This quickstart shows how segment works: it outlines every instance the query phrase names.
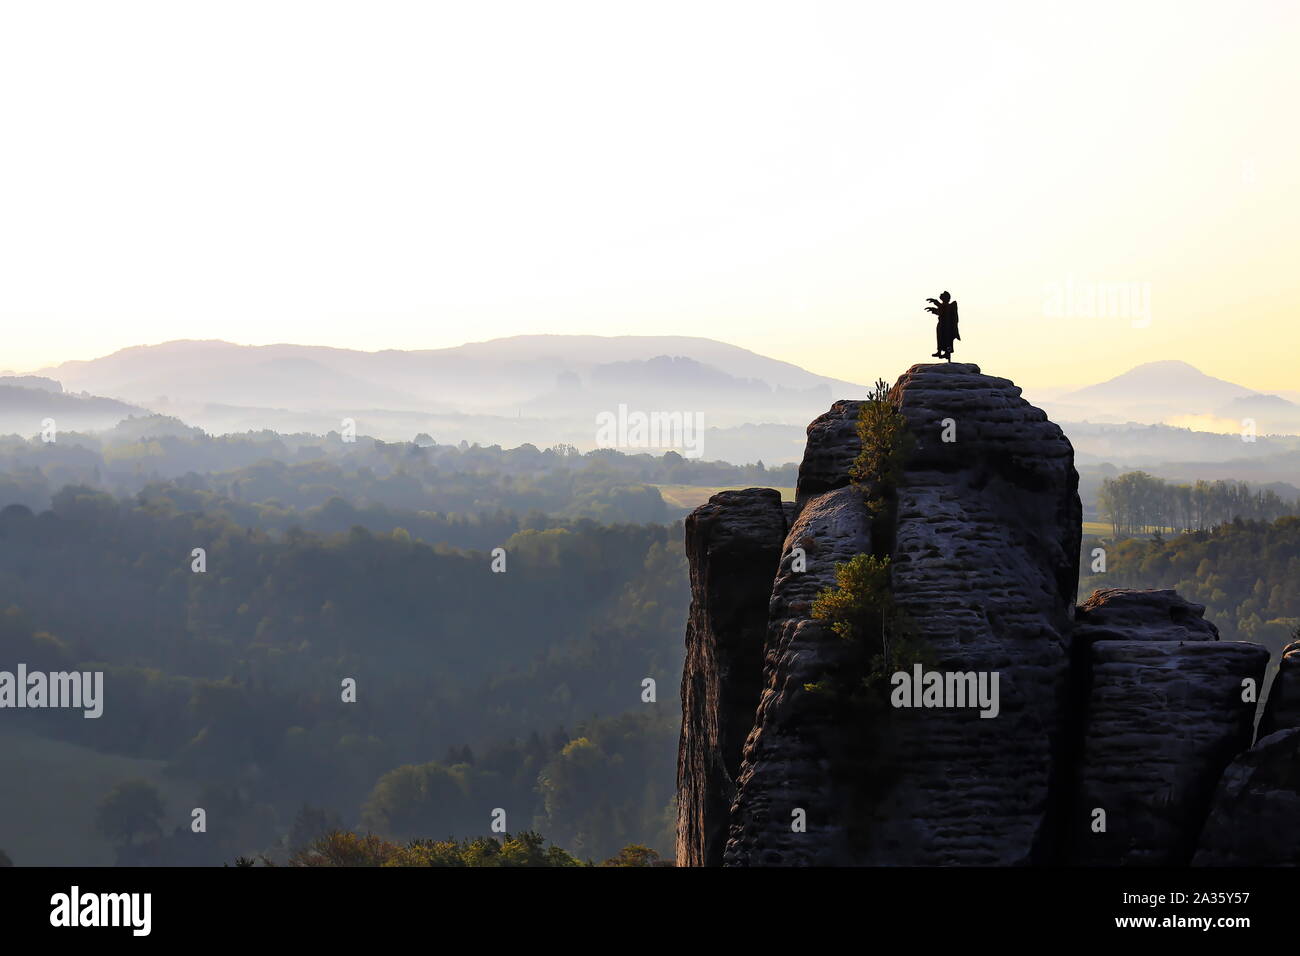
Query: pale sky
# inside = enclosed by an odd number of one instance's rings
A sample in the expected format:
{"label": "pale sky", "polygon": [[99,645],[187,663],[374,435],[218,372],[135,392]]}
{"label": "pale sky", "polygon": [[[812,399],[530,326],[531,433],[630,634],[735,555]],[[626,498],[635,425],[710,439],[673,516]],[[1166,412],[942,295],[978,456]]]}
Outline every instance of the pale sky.
{"label": "pale sky", "polygon": [[[179,337],[316,344],[365,349],[442,347],[519,333],[683,334],[713,337],[851,381],[891,378],[935,348],[924,299],[949,288],[961,304],[963,339],[955,356],[1027,385],[1081,384],[1111,377],[1142,361],[1175,358],[1258,389],[1296,388],[1300,142],[1294,113],[1300,100],[1300,4],[1279,2],[966,3],[456,2],[43,2],[0,5],[0,315],[6,331],[0,367],[21,370]],[[1133,292],[1150,310],[1091,318],[1085,292],[1100,283]],[[1058,314],[1067,282],[1074,315]]]}

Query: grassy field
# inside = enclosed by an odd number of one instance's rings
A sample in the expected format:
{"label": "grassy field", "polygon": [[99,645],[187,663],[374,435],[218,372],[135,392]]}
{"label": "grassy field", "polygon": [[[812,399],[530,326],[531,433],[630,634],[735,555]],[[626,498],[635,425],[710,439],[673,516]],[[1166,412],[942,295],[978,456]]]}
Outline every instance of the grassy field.
{"label": "grassy field", "polygon": [[[665,502],[671,507],[680,508],[689,511],[707,502],[710,496],[724,490],[736,490],[738,486],[702,486],[682,484],[660,484],[653,487],[658,488]],[[774,489],[781,493],[783,500],[794,501],[795,490],[792,486]]]}
{"label": "grassy field", "polygon": [[[1111,523],[1102,521],[1083,521],[1083,534],[1110,538],[1113,534]],[[1180,529],[1165,528],[1160,532],[1168,537],[1183,533]],[[1151,537],[1153,533],[1129,535],[1139,538]]]}
{"label": "grassy field", "polygon": [[192,785],[162,777],[163,762],[102,754],[79,745],[47,739],[24,730],[0,729],[0,846],[16,865],[74,865],[111,866],[114,861],[113,846],[94,831],[95,808],[102,796],[123,779],[146,778],[158,787],[169,815],[162,823],[166,832],[187,821],[197,795]]}

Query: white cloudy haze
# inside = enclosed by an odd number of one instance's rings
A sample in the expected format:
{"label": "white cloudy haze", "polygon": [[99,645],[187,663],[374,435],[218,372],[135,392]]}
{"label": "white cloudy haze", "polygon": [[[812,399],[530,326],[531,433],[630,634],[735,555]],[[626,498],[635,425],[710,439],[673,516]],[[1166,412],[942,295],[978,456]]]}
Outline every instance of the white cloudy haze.
{"label": "white cloudy haze", "polygon": [[[961,357],[1026,383],[1095,382],[1146,360],[1177,358],[1260,389],[1292,386],[1297,198],[1295,5],[1206,3],[994,4],[63,2],[0,9],[0,116],[8,144],[0,160],[0,311],[9,330],[1,366],[21,370],[182,337],[372,348],[431,348],[526,332],[705,335],[793,361],[822,374],[860,381],[927,358],[932,332],[921,299],[951,287],[964,306]],[[1051,318],[1043,302],[1064,282],[1138,284],[1150,293],[1150,325],[1122,316]]]}

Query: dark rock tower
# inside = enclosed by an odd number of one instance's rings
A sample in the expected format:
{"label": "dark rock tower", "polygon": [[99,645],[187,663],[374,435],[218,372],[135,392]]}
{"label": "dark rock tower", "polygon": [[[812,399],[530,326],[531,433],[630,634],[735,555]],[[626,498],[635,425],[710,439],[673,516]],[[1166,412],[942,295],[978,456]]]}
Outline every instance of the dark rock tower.
{"label": "dark rock tower", "polygon": [[[1013,865],[1057,863],[1186,863],[1224,766],[1249,744],[1253,707],[1238,695],[1243,679],[1261,680],[1267,653],[1254,645],[1222,642],[1199,608],[1168,592],[1103,591],[1075,611],[1082,514],[1072,448],[1062,432],[1008,380],[982,374],[975,364],[914,365],[888,394],[912,438],[887,521],[871,509],[849,472],[861,448],[856,425],[861,402],[841,401],[810,424],[793,507],[762,488],[716,495],[686,522],[693,600],[688,628],[679,773],[678,863],[684,865]],[[868,671],[863,650],[812,615],[813,600],[836,582],[836,566],[860,554],[889,557],[891,594],[942,674],[997,674],[999,695],[996,718],[969,707],[880,708],[866,717],[829,702],[817,689],[827,674],[856,687]],[[1105,832],[1093,828],[1097,808],[1105,809]]]}

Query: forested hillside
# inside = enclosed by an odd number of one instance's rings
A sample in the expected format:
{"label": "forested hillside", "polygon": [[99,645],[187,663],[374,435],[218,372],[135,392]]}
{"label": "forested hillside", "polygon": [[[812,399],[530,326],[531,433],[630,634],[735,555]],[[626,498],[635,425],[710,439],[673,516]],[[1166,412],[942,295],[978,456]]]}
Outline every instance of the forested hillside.
{"label": "forested hillside", "polygon": [[[513,828],[537,825],[572,851],[600,858],[638,840],[668,850],[682,628],[688,597],[679,525],[600,525],[585,519],[524,528],[500,540],[506,571],[494,573],[490,553],[422,543],[404,529],[375,534],[362,527],[324,536],[296,528],[277,535],[237,523],[221,513],[186,509],[194,502],[157,490],[126,501],[79,486],[56,492],[51,510],[37,514],[21,504],[0,510],[0,658],[50,670],[104,669],[104,717],[85,721],[79,712],[11,711],[14,723],[104,752],[166,760],[170,773],[201,783],[208,795],[214,841],[171,839],[147,848],[168,862],[212,862],[266,849],[282,838],[303,803],[329,810],[346,826],[362,825],[392,836],[473,836],[486,831],[493,809],[506,807]],[[122,859],[142,862],[145,849],[126,839]],[[343,679],[356,681],[356,703],[341,700]],[[657,701],[642,700],[644,679],[656,681]],[[158,821],[163,833],[190,822],[187,817]],[[205,549],[206,571],[192,570],[195,548]]]}
{"label": "forested hillside", "polygon": [[1114,536],[1144,534],[1153,530],[1164,531],[1204,530],[1238,518],[1269,521],[1285,516],[1300,513],[1300,500],[1283,497],[1270,488],[1253,488],[1245,482],[1217,480],[1188,483],[1168,482],[1138,470],[1112,479],[1104,479],[1097,494],[1097,512],[1111,524]]}
{"label": "forested hillside", "polygon": [[[221,863],[246,855],[308,865],[359,854],[406,862],[427,859],[424,841],[445,841],[434,857],[454,861],[498,852],[471,841],[487,834],[495,811],[504,810],[511,833],[535,830],[582,861],[614,858],[631,843],[671,856],[683,625],[690,600],[680,521],[682,489],[794,485],[795,471],[605,451],[439,445],[426,435],[406,444],[265,432],[213,438],[173,420],[128,419],[101,436],[62,435],[56,443],[0,438],[0,666],[106,671],[104,717],[92,721],[68,711],[9,711],[15,747],[57,738],[74,764],[99,754],[114,767],[162,768],[62,796],[88,817],[120,863]],[[1081,593],[1108,586],[1172,587],[1206,606],[1225,636],[1280,646],[1300,621],[1300,518],[1260,521],[1294,509],[1293,501],[1235,483],[1174,486],[1138,473],[1103,480],[1099,503],[1116,535],[1085,539]],[[324,839],[335,828],[373,833],[380,842],[351,844]],[[1207,529],[1172,538],[1133,536],[1157,528],[1202,523]],[[31,826],[63,841],[57,822],[21,807]],[[190,802],[206,809],[209,829],[201,840],[190,831]],[[1106,573],[1090,572],[1094,547],[1106,548]],[[343,700],[343,681],[356,681],[356,702]]]}
{"label": "forested hillside", "polygon": [[[1170,537],[1130,538],[1112,541],[1088,537],[1084,538],[1080,595],[1101,587],[1173,588],[1189,600],[1206,606],[1206,617],[1218,625],[1223,639],[1259,642],[1275,652],[1291,638],[1300,623],[1300,517],[1285,517],[1271,522],[1236,519],[1213,528]],[[1101,573],[1092,571],[1097,547],[1105,550],[1106,570]]]}
{"label": "forested hillside", "polygon": [[[280,530],[312,519],[299,513],[340,500],[345,505],[320,526],[345,529],[352,518],[347,509],[369,510],[382,527],[382,508],[429,512],[452,525],[505,510],[522,516],[532,511],[611,522],[659,522],[682,516],[683,511],[667,506],[654,485],[673,484],[737,487],[794,485],[795,465],[769,469],[760,462],[743,466],[689,459],[671,451],[658,456],[602,449],[580,454],[573,446],[559,445],[541,451],[529,443],[510,449],[472,445],[441,445],[425,434],[410,442],[392,443],[361,436],[347,442],[339,433],[282,435],[270,431],[213,437],[172,418],[128,418],[108,432],[96,435],[64,433],[54,443],[14,436],[0,437],[0,504],[20,503],[39,511],[49,507],[53,494],[66,485],[84,485],[119,496],[134,495],[151,485],[169,482],[194,494],[184,505],[205,510],[222,509],[240,524]],[[429,541],[443,541],[447,525],[429,529]]]}

